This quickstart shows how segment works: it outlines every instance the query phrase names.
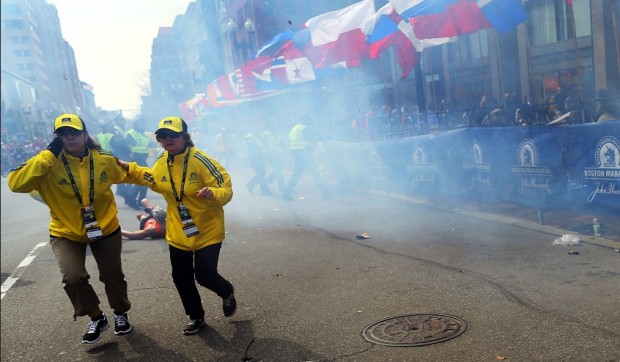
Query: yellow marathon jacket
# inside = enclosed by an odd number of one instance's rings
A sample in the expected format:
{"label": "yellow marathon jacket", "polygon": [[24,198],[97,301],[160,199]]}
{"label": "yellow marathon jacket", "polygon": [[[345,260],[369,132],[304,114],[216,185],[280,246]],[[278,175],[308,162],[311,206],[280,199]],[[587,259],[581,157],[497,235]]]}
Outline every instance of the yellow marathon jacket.
{"label": "yellow marathon jacket", "polygon": [[[82,206],[78,201],[65,168],[60,157],[55,157],[51,151],[45,150],[31,158],[9,173],[8,180],[9,187],[13,192],[26,193],[37,191],[42,199],[49,207],[51,219],[49,229],[51,236],[66,238],[78,242],[88,243],[88,239],[82,219],[81,210]],[[116,157],[106,150],[91,150],[93,155],[94,175],[94,199],[93,206],[98,224],[104,236],[111,234],[119,228],[119,224],[114,193],[111,188],[112,184],[131,182],[127,173],[122,167],[118,165]],[[89,199],[90,162],[88,156],[81,159],[65,154],[84,206],[88,205]],[[136,162],[131,162],[130,171],[135,170]]]}
{"label": "yellow marathon jacket", "polygon": [[[201,150],[194,147],[188,147],[184,152],[174,157],[173,162],[168,166],[168,152],[161,153],[152,168],[137,166],[129,171],[133,178],[154,191],[161,194],[167,202],[166,235],[167,242],[178,249],[191,251],[198,250],[204,247],[222,242],[225,237],[225,223],[223,206],[227,204],[232,198],[233,194],[231,179],[227,171],[214,159]],[[184,161],[187,152],[190,152],[188,162],[182,202],[187,208],[200,234],[189,237],[185,236],[177,207],[178,204],[174,197],[170,180],[171,175],[177,192],[180,197]],[[196,193],[205,186],[210,188],[214,195],[214,199],[197,198]],[[152,177],[152,183],[146,181]]]}

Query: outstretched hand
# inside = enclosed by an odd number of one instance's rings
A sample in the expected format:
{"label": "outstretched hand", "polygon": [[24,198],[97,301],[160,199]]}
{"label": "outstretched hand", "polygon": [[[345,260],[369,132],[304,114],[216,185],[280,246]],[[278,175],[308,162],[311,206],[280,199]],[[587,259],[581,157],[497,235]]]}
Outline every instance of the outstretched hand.
{"label": "outstretched hand", "polygon": [[123,168],[126,172],[129,171],[129,166],[128,162],[118,159],[117,160],[117,164]]}
{"label": "outstretched hand", "polygon": [[200,198],[211,199],[215,198],[214,197],[213,191],[208,187],[203,187],[203,188],[198,191],[197,190],[196,196]]}

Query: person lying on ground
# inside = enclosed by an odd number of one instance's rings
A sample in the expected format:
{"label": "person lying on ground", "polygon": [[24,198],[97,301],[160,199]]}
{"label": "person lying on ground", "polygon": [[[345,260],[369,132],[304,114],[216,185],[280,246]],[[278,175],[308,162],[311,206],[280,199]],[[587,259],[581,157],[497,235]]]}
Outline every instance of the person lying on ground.
{"label": "person lying on ground", "polygon": [[123,237],[134,240],[151,238],[152,239],[164,238],[166,231],[166,210],[157,205],[153,204],[149,199],[145,198],[141,201],[142,205],[146,214],[141,213],[136,216],[140,222],[139,227],[140,229],[135,231],[121,230]]}

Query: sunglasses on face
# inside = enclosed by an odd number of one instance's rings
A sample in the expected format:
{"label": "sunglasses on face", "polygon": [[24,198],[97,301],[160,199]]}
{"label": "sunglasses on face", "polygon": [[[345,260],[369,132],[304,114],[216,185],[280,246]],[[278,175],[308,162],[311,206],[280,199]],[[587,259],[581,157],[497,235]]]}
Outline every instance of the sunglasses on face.
{"label": "sunglasses on face", "polygon": [[181,133],[168,132],[161,132],[157,134],[157,138],[160,139],[172,138],[175,139],[180,137],[181,135]]}
{"label": "sunglasses on face", "polygon": [[69,135],[73,136],[77,136],[83,133],[83,131],[68,127],[64,127],[57,130],[56,133],[59,136],[69,136]]}

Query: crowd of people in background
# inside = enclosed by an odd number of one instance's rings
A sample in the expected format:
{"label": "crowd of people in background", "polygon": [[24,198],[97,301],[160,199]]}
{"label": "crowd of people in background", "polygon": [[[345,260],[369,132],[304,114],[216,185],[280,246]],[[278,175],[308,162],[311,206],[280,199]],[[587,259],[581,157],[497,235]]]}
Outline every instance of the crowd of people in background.
{"label": "crowd of people in background", "polygon": [[[544,103],[536,104],[524,102],[522,97],[513,91],[505,91],[500,100],[485,94],[481,95],[475,107],[452,106],[446,99],[439,101],[436,108],[425,113],[418,112],[418,107],[411,104],[396,106],[382,105],[374,109],[345,109],[339,112],[325,112],[321,110],[305,116],[312,118],[312,126],[335,140],[349,142],[375,141],[420,135],[458,128],[481,127],[507,127],[573,124],[603,122],[620,118],[620,95],[606,90],[599,90],[596,99],[586,102],[580,100],[579,94],[559,87],[547,90]],[[252,128],[236,124],[234,120],[220,121],[218,126],[200,132],[209,133],[208,138],[201,139],[205,149],[218,158],[225,167],[229,167],[242,158],[253,158],[246,163],[254,169],[257,176],[246,186],[252,193],[257,186],[263,194],[271,193],[268,186],[275,182],[279,191],[284,192],[287,186],[282,175],[284,164],[283,154],[289,151],[289,131],[302,116],[286,119],[262,115]],[[135,161],[144,166],[148,166],[147,160],[155,157],[158,152],[153,136],[144,129],[144,120],[137,119],[125,130],[125,122],[109,122],[102,125],[102,131],[96,135],[103,148],[110,150],[121,159]],[[2,175],[44,148],[48,140],[36,138],[30,142],[11,141],[2,143]],[[116,194],[124,199],[125,205],[140,211],[140,201],[147,196],[147,188],[139,185],[118,185]]]}

